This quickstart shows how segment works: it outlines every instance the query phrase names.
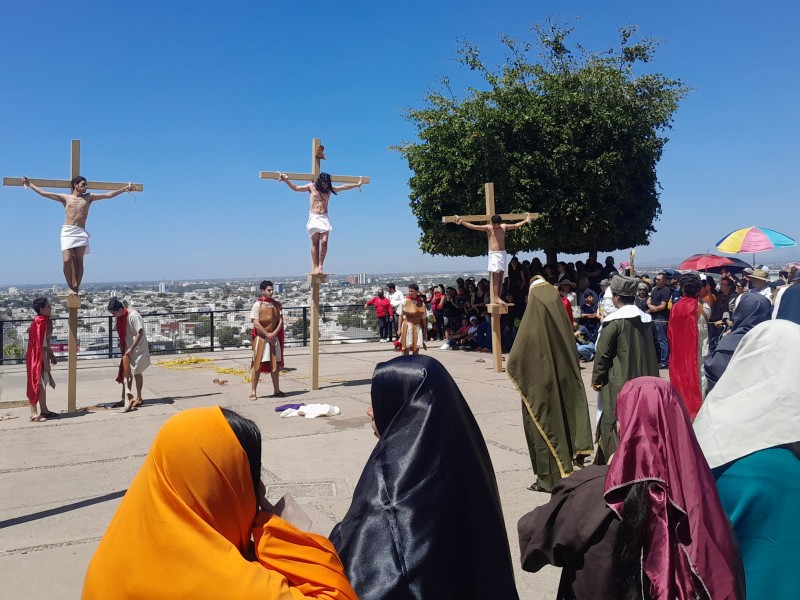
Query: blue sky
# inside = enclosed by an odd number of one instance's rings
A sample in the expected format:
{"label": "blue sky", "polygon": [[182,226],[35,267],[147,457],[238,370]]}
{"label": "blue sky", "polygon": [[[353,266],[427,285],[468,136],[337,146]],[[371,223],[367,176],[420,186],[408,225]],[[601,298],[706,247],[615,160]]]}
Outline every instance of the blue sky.
{"label": "blue sky", "polygon": [[[800,240],[797,176],[799,127],[797,118],[799,49],[794,31],[800,12],[796,2],[598,2],[589,0],[464,2],[207,2],[45,2],[5,3],[0,11],[5,27],[0,43],[1,103],[0,176],[68,178],[70,139],[82,139],[82,174],[91,180],[144,182],[146,192],[95,204],[88,220],[94,254],[87,258],[85,281],[281,276],[308,271],[307,198],[276,182],[257,179],[259,170],[309,171],[311,138],[320,136],[327,149],[323,169],[332,173],[372,176],[372,185],[334,197],[330,210],[334,230],[325,271],[336,273],[485,269],[485,259],[429,257],[418,250],[419,229],[408,205],[408,166],[389,146],[414,138],[413,126],[403,118],[403,107],[418,106],[441,75],[450,75],[457,89],[478,81],[452,60],[459,38],[478,44],[487,63],[502,61],[501,33],[524,38],[531,24],[553,16],[575,26],[574,40],[595,51],[615,44],[618,26],[637,24],[641,33],[663,41],[650,68],[683,80],[692,90],[679,109],[659,171],[663,212],[650,246],[636,250],[641,264],[677,259],[713,248],[718,239],[733,229],[758,223]],[[59,237],[62,207],[21,188],[1,187],[0,284],[61,282]],[[798,248],[758,255],[757,261],[800,259]]]}

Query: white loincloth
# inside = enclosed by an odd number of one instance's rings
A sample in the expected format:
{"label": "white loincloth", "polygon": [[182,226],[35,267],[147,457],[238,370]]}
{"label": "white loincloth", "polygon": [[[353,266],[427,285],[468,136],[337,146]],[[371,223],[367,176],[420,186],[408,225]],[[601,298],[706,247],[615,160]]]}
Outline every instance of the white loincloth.
{"label": "white loincloth", "polygon": [[62,225],[61,236],[61,247],[62,251],[69,249],[86,246],[85,255],[90,253],[89,239],[91,235],[83,228],[76,225]]}
{"label": "white loincloth", "polygon": [[326,233],[332,231],[332,227],[329,220],[327,213],[320,214],[318,213],[309,213],[309,216],[306,227],[309,236],[320,233]]}
{"label": "white loincloth", "polygon": [[505,251],[494,251],[490,250],[488,256],[488,271],[491,273],[498,272],[502,272],[506,270],[507,254]]}
{"label": "white loincloth", "polygon": [[[273,344],[268,343],[266,340],[258,336],[258,343],[264,346],[261,363],[269,363],[271,360],[271,355],[273,348]],[[276,338],[276,342],[274,345],[275,357],[277,362],[280,363],[282,359],[282,355],[280,343]]]}

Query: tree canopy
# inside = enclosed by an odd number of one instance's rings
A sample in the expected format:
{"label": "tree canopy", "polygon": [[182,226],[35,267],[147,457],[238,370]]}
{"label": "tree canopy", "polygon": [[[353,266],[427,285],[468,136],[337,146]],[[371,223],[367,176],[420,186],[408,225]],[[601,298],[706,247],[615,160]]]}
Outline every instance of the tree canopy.
{"label": "tree canopy", "polygon": [[[533,27],[535,42],[521,42],[501,35],[506,51],[506,62],[494,70],[483,63],[477,46],[463,42],[456,61],[481,77],[481,87],[470,87],[458,98],[445,77],[440,90],[428,93],[422,108],[407,109],[406,117],[416,125],[419,141],[396,146],[412,169],[410,205],[422,231],[420,246],[425,253],[452,256],[475,256],[487,253],[485,235],[440,222],[442,216],[485,213],[484,182],[495,182],[496,212],[540,212],[541,219],[508,235],[505,243],[509,252],[545,250],[549,258],[559,252],[607,251],[647,244],[661,210],[656,167],[668,138],[664,135],[682,98],[688,90],[681,81],[658,74],[637,75],[634,68],[651,60],[657,44],[649,38],[633,43],[634,28],[620,28],[619,46],[603,52],[588,52],[579,45],[567,46],[572,30],[552,23]],[[541,51],[536,63],[529,58],[536,47]]]}

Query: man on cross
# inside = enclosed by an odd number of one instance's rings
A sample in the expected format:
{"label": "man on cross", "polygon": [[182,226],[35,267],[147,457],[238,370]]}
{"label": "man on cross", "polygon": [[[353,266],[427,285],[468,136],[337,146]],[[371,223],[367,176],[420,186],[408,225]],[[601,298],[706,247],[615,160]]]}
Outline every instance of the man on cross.
{"label": "man on cross", "polygon": [[525,219],[516,223],[503,223],[501,215],[496,214],[491,217],[491,224],[477,225],[464,221],[456,215],[455,223],[477,231],[483,231],[487,233],[489,245],[488,262],[488,269],[492,278],[494,297],[491,301],[495,304],[507,304],[502,299],[502,286],[507,257],[505,246],[505,233],[523,226],[531,222],[531,217],[529,213]]}
{"label": "man on cross", "polygon": [[32,183],[28,177],[22,176],[22,183],[43,197],[60,202],[65,208],[65,221],[61,233],[61,244],[63,263],[63,270],[66,282],[70,295],[78,294],[84,271],[83,262],[85,253],[90,253],[89,242],[89,234],[85,228],[90,206],[93,201],[113,198],[125,192],[133,191],[134,187],[131,183],[117,190],[101,194],[92,194],[87,192],[87,179],[81,176],[77,176],[71,180],[71,193],[67,194],[47,192]]}
{"label": "man on cross", "polygon": [[312,274],[323,274],[323,265],[327,252],[327,247],[329,235],[332,230],[328,215],[328,205],[331,193],[335,195],[339,192],[357,188],[361,189],[362,181],[360,176],[358,183],[339,186],[332,186],[331,176],[327,173],[321,171],[316,182],[298,186],[292,183],[286,174],[281,173],[280,178],[291,190],[299,192],[309,192],[310,206],[309,217],[306,228],[311,240]]}

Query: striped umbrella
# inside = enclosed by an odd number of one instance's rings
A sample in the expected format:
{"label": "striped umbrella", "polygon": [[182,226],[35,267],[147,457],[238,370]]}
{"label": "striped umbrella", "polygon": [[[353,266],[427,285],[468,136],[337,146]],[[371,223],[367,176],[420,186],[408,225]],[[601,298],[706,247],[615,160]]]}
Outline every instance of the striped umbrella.
{"label": "striped umbrella", "polygon": [[733,231],[717,242],[716,246],[721,252],[730,253],[757,253],[783,247],[792,247],[798,245],[795,240],[779,232],[769,229],[753,226]]}

